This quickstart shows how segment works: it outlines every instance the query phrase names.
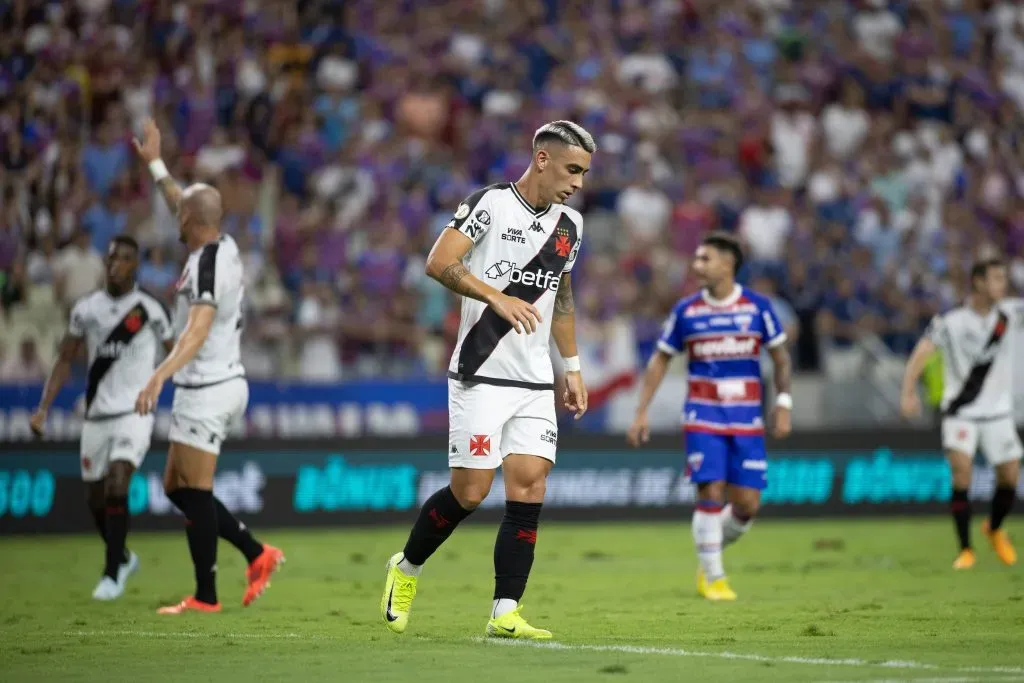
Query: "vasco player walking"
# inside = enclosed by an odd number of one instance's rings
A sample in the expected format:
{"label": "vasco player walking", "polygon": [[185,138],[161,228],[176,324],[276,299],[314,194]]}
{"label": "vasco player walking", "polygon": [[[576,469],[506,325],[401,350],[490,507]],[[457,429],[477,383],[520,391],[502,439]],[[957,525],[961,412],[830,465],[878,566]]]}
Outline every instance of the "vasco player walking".
{"label": "vasco player walking", "polygon": [[969,298],[964,305],[935,317],[912,353],[905,370],[901,394],[901,411],[907,418],[920,414],[917,384],[927,360],[937,350],[942,350],[944,370],[942,444],[952,471],[952,491],[951,508],[961,549],[953,565],[954,569],[970,569],[977,560],[970,541],[970,505],[968,494],[972,476],[972,462],[979,445],[996,474],[996,489],[983,530],[1001,561],[1009,566],[1016,563],[1017,555],[1002,525],[1014,503],[1023,449],[1012,415],[1013,356],[1019,351],[1019,328],[1024,322],[1024,300],[1006,300],[1008,277],[1006,265],[1000,260],[985,260],[972,266]]}
{"label": "vasco player walking", "polygon": [[423,505],[403,551],[390,558],[380,610],[387,627],[397,633],[405,632],[421,569],[425,562],[488,495],[498,466],[502,467],[507,503],[494,548],[495,590],[486,634],[493,637],[547,639],[552,633],[529,625],[520,614],[520,602],[531,570],[547,475],[555,461],[557,432],[549,338],[553,337],[566,366],[565,406],[581,417],[588,405],[576,349],[574,307],[570,278],[582,238],[582,216],[563,203],[581,188],[596,146],[590,134],[574,122],[556,121],[542,126],[534,135],[531,165],[518,181],[482,188],[462,202],[428,256],[426,273],[463,298],[458,340],[449,368],[449,445],[450,485],[434,493]]}
{"label": "vasco player walking", "polygon": [[139,568],[139,557],[125,548],[129,524],[128,491],[132,474],[141,465],[149,448],[154,422],[152,415],[140,416],[134,412],[135,399],[156,364],[160,344],[169,350],[173,342],[173,330],[168,312],[156,298],[136,285],[136,276],[139,264],[139,246],[133,238],[121,235],[112,240],[106,255],[106,287],[82,298],[73,306],[67,332],[61,344],[58,359],[47,380],[39,406],[31,421],[33,432],[42,437],[49,409],[70,374],[71,365],[85,343],[89,360],[85,401],[85,413],[80,446],[82,480],[87,484],[87,502],[106,547],[104,573],[92,594],[94,599],[105,601],[117,599],[124,593],[127,578]]}
{"label": "vasco player walking", "polygon": [[176,388],[171,416],[170,443],[164,483],[168,497],[186,517],[186,532],[195,570],[196,592],[179,604],[159,609],[161,614],[177,614],[188,611],[216,612],[220,610],[215,581],[218,534],[228,540],[246,556],[248,587],[242,602],[247,606],[265,590],[271,575],[284,559],[281,550],[258,542],[212,493],[218,452],[231,423],[243,416],[248,402],[248,386],[240,359],[243,288],[242,263],[236,243],[230,236],[221,234],[219,227],[222,213],[220,193],[208,185],[194,184],[182,191],[170,175],[160,157],[160,134],[154,122],[146,121],[142,142],[134,141],[137,152],[146,163],[170,207],[178,213],[181,240],[191,251],[178,286],[175,326],[179,333],[178,341],[138,395],[135,408],[141,416],[153,412],[164,383],[173,377]]}
{"label": "vasco player walking", "polygon": [[773,436],[784,438],[791,431],[790,358],[785,346],[786,336],[768,299],[736,283],[735,276],[742,263],[742,251],[736,239],[726,234],[710,234],[697,250],[693,268],[704,287],[698,294],[680,300],[666,322],[663,333],[645,371],[639,405],[627,438],[635,446],[648,440],[647,409],[674,356],[686,352],[688,364],[688,390],[683,417],[688,473],[697,487],[697,502],[691,525],[700,567],[697,578],[697,592],[710,601],[737,599],[727,581],[722,560],[722,548],[738,540],[749,529],[760,505],[760,492],[767,486],[767,465],[762,412],[761,347],[769,349],[774,368],[775,396]]}

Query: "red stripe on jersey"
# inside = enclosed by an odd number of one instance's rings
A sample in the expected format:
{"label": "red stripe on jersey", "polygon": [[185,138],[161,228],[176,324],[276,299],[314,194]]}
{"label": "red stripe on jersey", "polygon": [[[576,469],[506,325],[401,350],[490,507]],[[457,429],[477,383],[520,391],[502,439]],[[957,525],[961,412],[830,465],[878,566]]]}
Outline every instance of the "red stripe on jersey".
{"label": "red stripe on jersey", "polygon": [[759,334],[724,334],[716,337],[703,337],[687,341],[689,360],[694,361],[711,361],[729,359],[759,359],[761,342]]}
{"label": "red stripe on jersey", "polygon": [[742,436],[760,436],[764,434],[764,428],[760,427],[737,425],[716,425],[709,423],[688,423],[683,426],[684,433],[700,433],[721,435]]}
{"label": "red stripe on jersey", "polygon": [[688,383],[688,400],[697,400],[717,402],[725,404],[743,402],[761,402],[761,382],[756,380],[735,380],[731,379],[713,380],[691,378]]}

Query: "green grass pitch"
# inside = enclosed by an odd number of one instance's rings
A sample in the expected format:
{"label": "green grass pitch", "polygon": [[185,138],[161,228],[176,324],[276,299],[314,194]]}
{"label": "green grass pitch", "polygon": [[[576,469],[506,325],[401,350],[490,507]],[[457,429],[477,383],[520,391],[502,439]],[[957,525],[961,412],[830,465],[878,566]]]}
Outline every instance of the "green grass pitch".
{"label": "green grass pitch", "polygon": [[598,682],[603,681],[1024,681],[1024,566],[1004,568],[978,535],[979,564],[971,572],[953,573],[953,529],[946,518],[800,522],[760,521],[740,543],[726,552],[726,567],[741,600],[733,604],[707,604],[694,595],[695,562],[688,523],[543,524],[523,615],[556,634],[551,647],[496,644],[480,640],[491,601],[493,526],[479,524],[462,527],[425,568],[407,634],[395,637],[379,622],[378,607],[385,561],[404,544],[406,528],[312,531],[263,531],[262,538],[283,548],[289,559],[263,598],[248,610],[241,607],[244,561],[231,546],[220,543],[219,572],[223,614],[158,617],[155,608],[182,598],[193,586],[184,534],[133,534],[128,541],[143,562],[122,600],[105,605],[89,599],[102,565],[100,542],[94,536],[2,538],[3,581],[0,593],[0,681],[164,682],[385,681],[420,683],[474,681]]}

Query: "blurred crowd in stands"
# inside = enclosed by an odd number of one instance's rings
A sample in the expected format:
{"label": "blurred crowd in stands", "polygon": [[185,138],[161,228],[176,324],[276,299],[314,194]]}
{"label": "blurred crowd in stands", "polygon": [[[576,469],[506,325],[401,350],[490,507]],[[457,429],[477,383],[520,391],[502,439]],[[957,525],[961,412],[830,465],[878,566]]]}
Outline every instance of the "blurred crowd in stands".
{"label": "blurred crowd in stands", "polygon": [[632,369],[646,361],[671,303],[696,289],[688,267],[695,247],[711,228],[737,232],[749,248],[743,281],[773,296],[791,334],[798,368],[840,378],[852,370],[846,359],[867,338],[894,354],[906,354],[933,313],[962,299],[968,265],[981,254],[1007,253],[1015,286],[1024,284],[1024,16],[1019,3],[999,0],[243,0],[1,0],[0,5],[0,330],[0,380],[39,379],[52,359],[70,303],[103,283],[103,254],[112,235],[129,232],[145,247],[140,283],[170,301],[184,255],[174,218],[131,150],[130,139],[147,116],[164,130],[164,159],[179,182],[210,181],[224,194],[225,226],[245,253],[248,294],[244,360],[251,376],[331,381],[370,376],[398,377],[443,371],[459,319],[456,299],[423,275],[424,255],[460,200],[478,186],[516,179],[529,162],[531,133],[546,120],[572,118],[591,130],[600,146],[584,191],[572,200],[585,216],[583,250],[574,277],[582,352],[590,368]]}

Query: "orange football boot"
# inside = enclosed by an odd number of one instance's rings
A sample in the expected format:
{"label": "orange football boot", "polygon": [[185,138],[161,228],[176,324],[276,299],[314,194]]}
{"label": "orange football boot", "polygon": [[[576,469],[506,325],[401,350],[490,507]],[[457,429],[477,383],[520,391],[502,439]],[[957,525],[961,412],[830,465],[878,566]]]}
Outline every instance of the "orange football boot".
{"label": "orange football boot", "polygon": [[212,604],[207,603],[196,600],[193,596],[188,596],[180,603],[170,606],[162,607],[157,610],[157,614],[168,615],[175,615],[182,614],[189,611],[194,611],[208,613],[218,613],[222,609],[220,603]]}
{"label": "orange football boot", "polygon": [[983,532],[989,540],[997,556],[1006,565],[1011,566],[1017,563],[1017,554],[1005,530],[1001,528],[993,531],[990,527],[990,522],[986,519],[983,524]]}
{"label": "orange football boot", "polygon": [[968,569],[972,568],[976,562],[976,556],[973,550],[969,548],[961,550],[953,564],[953,569],[957,570]]}
{"label": "orange football boot", "polygon": [[270,584],[270,579],[273,573],[278,570],[285,561],[285,556],[281,550],[265,543],[263,552],[250,564],[246,572],[248,587],[243,598],[242,606],[248,606],[261,596]]}

